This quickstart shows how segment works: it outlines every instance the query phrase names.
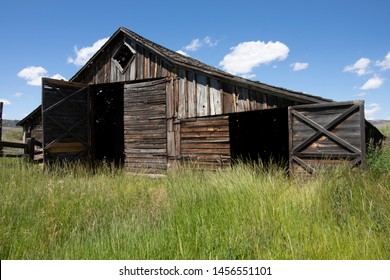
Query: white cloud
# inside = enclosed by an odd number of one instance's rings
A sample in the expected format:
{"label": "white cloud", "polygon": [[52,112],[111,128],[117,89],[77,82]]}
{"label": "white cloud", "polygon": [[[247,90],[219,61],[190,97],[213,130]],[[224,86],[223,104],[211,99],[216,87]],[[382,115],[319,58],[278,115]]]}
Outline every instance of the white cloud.
{"label": "white cloud", "polygon": [[199,40],[201,39],[193,39],[191,43],[183,48],[185,49],[183,50],[190,51],[197,51],[202,45],[201,41]]}
{"label": "white cloud", "polygon": [[74,50],[76,56],[75,58],[71,57],[68,57],[67,61],[68,63],[72,63],[78,66],[83,66],[100,48],[107,42],[109,38],[104,38],[95,42],[92,46],[84,47],[80,49],[78,49],[75,45]]}
{"label": "white cloud", "polygon": [[348,72],[358,74],[356,75],[361,76],[371,73],[370,68],[369,70],[369,65],[371,62],[371,60],[367,58],[361,58],[353,64],[344,67],[344,72]]}
{"label": "white cloud", "polygon": [[381,67],[381,70],[384,71],[390,69],[390,52],[388,52],[388,53],[385,58],[385,59],[381,61],[377,61],[376,64],[376,66]]}
{"label": "white cloud", "polygon": [[375,75],[375,76],[371,78],[359,89],[364,90],[376,89],[380,87],[383,84],[384,80],[384,79],[380,77]]}
{"label": "white cloud", "polygon": [[[41,86],[41,79],[47,75],[48,71],[44,68],[40,66],[30,66],[21,70],[17,75],[17,76],[26,80],[27,80],[27,84],[34,86]],[[54,79],[58,79],[67,80],[63,76],[59,74],[54,75],[50,77]]]}
{"label": "white cloud", "polygon": [[182,50],[180,50],[176,51],[176,52],[185,56],[189,56],[188,53]]}
{"label": "white cloud", "polygon": [[298,71],[306,69],[310,66],[309,65],[308,63],[303,63],[297,62],[290,65],[290,67],[291,67],[293,71]]}
{"label": "white cloud", "polygon": [[44,68],[40,66],[30,66],[21,70],[17,75],[17,76],[26,80],[27,80],[27,84],[35,86],[40,86],[41,84],[41,78],[47,74],[47,70]]}
{"label": "white cloud", "polygon": [[204,43],[210,47],[216,46],[218,43],[218,41],[217,40],[213,40],[210,36],[206,36],[203,40]]}
{"label": "white cloud", "polygon": [[366,93],[364,92],[362,92],[356,95],[357,96],[359,97],[366,96]]}
{"label": "white cloud", "polygon": [[11,102],[9,100],[0,98],[0,102],[4,104],[5,105],[11,105]]}
{"label": "white cloud", "polygon": [[367,106],[366,105],[365,112],[365,117],[368,119],[373,119],[374,115],[378,112],[382,110],[381,106],[379,104],[375,103],[372,103]]}
{"label": "white cloud", "polygon": [[197,38],[192,40],[191,43],[183,47],[182,50],[176,51],[179,53],[184,55],[189,56],[187,52],[193,52],[197,51],[202,47],[205,45],[212,47],[217,45],[219,41],[217,40],[213,40],[212,37],[208,36],[207,36],[202,39]]}
{"label": "white cloud", "polygon": [[49,78],[60,80],[65,80],[66,82],[67,79],[61,75],[60,74],[56,74],[52,76]]}
{"label": "white cloud", "polygon": [[289,48],[284,44],[278,41],[274,42],[270,41],[266,43],[261,41],[251,41],[247,42],[243,42],[234,47],[231,48],[231,52],[224,57],[222,61],[218,64],[223,67],[224,70],[233,74],[247,75],[251,72],[253,68],[261,65],[262,64],[266,64],[276,60],[283,60],[287,58],[289,52]]}
{"label": "white cloud", "polygon": [[17,92],[13,95],[16,97],[21,97],[23,94],[24,93],[18,92]]}

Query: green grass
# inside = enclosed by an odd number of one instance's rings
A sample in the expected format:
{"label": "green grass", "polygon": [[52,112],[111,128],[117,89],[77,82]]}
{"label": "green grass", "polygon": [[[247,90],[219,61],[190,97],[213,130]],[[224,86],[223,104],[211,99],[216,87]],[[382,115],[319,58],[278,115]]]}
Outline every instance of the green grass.
{"label": "green grass", "polygon": [[133,176],[103,165],[95,175],[82,165],[57,167],[50,171],[43,171],[40,166],[25,163],[17,159],[0,159],[0,259],[390,259],[390,174],[389,169],[390,149],[388,145],[383,151],[372,155],[368,166],[364,171],[341,166],[326,170],[309,179],[290,179],[283,170],[276,167],[266,171],[259,166],[237,164],[233,168],[220,170],[216,172],[200,172],[185,168],[161,178],[151,178],[144,176]]}

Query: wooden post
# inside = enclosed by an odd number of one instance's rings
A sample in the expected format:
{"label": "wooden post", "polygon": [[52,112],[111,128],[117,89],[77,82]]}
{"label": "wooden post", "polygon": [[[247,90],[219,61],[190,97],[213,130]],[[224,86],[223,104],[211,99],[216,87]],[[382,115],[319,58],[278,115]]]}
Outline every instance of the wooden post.
{"label": "wooden post", "polygon": [[34,160],[35,146],[35,138],[29,138],[30,140],[28,144],[30,145],[28,145],[29,153],[29,158],[30,160]]}

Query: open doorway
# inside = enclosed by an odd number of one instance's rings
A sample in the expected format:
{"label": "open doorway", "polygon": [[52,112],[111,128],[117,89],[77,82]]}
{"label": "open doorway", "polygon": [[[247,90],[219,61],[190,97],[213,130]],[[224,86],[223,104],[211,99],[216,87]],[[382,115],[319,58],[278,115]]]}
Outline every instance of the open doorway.
{"label": "open doorway", "polygon": [[233,160],[237,160],[261,162],[267,165],[271,162],[282,166],[288,167],[289,150],[288,143],[288,108],[277,109],[270,109],[257,111],[245,112],[229,114],[230,139],[231,145],[231,156]]}
{"label": "open doorway", "polygon": [[92,110],[92,129],[91,133],[93,152],[93,158],[98,161],[106,161],[110,163],[114,163],[117,166],[122,165],[124,160],[124,146],[123,115],[123,84],[117,83],[108,84],[90,85],[90,94]]}

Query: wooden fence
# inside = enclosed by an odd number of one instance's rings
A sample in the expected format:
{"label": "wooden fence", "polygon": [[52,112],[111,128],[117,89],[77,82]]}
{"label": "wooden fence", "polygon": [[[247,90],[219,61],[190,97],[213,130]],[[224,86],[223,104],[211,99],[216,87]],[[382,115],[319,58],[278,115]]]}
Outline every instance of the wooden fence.
{"label": "wooden fence", "polygon": [[[28,138],[26,142],[27,143],[21,143],[5,141],[0,141],[0,157],[24,157],[29,159],[34,160],[35,155],[38,155],[42,153],[41,151],[36,151],[35,148],[36,146],[41,147],[41,143],[35,141],[35,138]],[[6,147],[8,148],[19,149],[23,149],[23,153],[10,153],[3,151],[5,150],[2,149]]]}

